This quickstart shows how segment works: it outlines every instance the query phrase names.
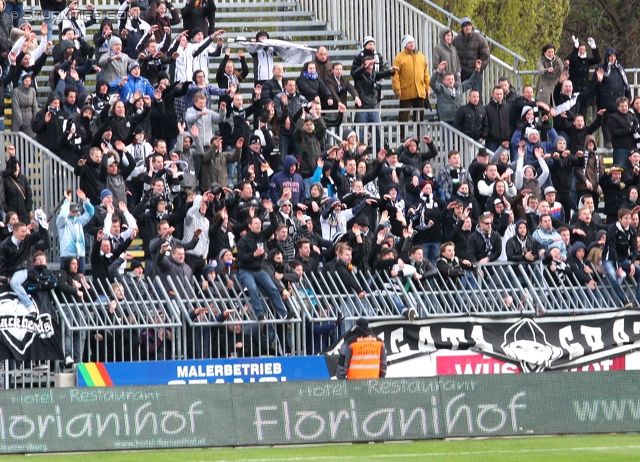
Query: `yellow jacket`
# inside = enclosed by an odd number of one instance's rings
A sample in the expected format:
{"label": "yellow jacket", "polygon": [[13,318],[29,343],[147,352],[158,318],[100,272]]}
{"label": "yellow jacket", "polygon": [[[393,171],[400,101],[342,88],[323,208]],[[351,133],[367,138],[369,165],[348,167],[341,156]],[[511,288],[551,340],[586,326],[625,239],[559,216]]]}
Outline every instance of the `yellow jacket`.
{"label": "yellow jacket", "polygon": [[428,90],[430,90],[430,77],[426,57],[420,52],[411,52],[406,49],[396,55],[392,65],[400,69],[392,76],[392,85],[395,95],[400,94],[400,100],[407,100],[417,98],[426,98]]}

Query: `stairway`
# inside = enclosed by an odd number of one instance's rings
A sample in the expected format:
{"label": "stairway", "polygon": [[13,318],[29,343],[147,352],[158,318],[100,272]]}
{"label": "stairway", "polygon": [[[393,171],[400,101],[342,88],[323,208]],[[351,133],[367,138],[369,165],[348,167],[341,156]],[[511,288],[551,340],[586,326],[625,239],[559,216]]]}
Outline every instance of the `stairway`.
{"label": "stairway", "polygon": [[[311,47],[326,46],[329,50],[331,59],[342,61],[349,66],[353,58],[358,52],[357,46],[358,42],[344,39],[341,31],[330,30],[327,22],[317,20],[313,12],[299,11],[297,2],[283,1],[279,2],[223,3],[219,4],[216,16],[216,28],[226,30],[225,38],[236,38],[241,36],[251,39],[259,29],[268,31],[271,37],[305,44]],[[44,104],[49,91],[48,77],[53,68],[49,61],[37,79],[38,87],[44,91],[38,91],[39,103]],[[290,65],[285,63],[285,78],[296,78],[300,73],[301,65]],[[214,76],[222,58],[211,58],[210,63],[210,73]],[[88,75],[85,82],[87,90],[95,90],[95,75]],[[243,94],[247,100],[250,96],[251,85],[243,85]],[[102,12],[113,11],[115,7],[98,5],[97,9]],[[92,35],[99,30],[99,24],[88,28],[87,34]],[[172,27],[174,38],[182,29],[182,24]],[[248,81],[252,81],[252,60],[248,55],[248,63],[250,71]],[[6,109],[4,114],[8,116]]]}

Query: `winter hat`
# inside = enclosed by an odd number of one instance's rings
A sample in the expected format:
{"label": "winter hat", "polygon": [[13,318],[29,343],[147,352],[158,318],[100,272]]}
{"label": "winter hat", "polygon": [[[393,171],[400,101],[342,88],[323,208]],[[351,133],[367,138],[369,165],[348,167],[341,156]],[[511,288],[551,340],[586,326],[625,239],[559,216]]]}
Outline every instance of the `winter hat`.
{"label": "winter hat", "polygon": [[262,37],[266,37],[268,40],[270,37],[267,31],[261,30],[256,35],[256,40],[258,40]]}
{"label": "winter hat", "polygon": [[203,33],[203,30],[200,28],[193,28],[190,33],[190,37],[193,38],[199,33]]}
{"label": "winter hat", "polygon": [[140,63],[139,65],[138,61],[133,61],[129,63],[128,67],[128,71],[130,74],[132,70],[137,67],[140,68]]}
{"label": "winter hat", "polygon": [[560,250],[562,250],[562,247],[563,241],[556,241],[549,245],[549,250],[553,248],[557,248]]}
{"label": "winter hat", "polygon": [[110,40],[109,41],[109,47],[111,47],[115,45],[122,45],[122,42],[120,38],[116,36],[112,36]]}
{"label": "winter hat", "polygon": [[534,133],[539,135],[539,131],[538,130],[534,128],[528,127],[525,131],[525,138],[529,139],[528,138]]}
{"label": "winter hat", "polygon": [[70,48],[74,48],[75,50],[75,45],[73,41],[71,40],[64,40],[60,42],[60,49],[62,50],[66,50]]}
{"label": "winter hat", "polygon": [[363,42],[363,47],[364,47],[369,43],[371,42],[376,43],[374,37],[370,36],[365,36]]}
{"label": "winter hat", "polygon": [[137,259],[132,259],[130,262],[130,271],[132,271],[137,268],[142,267],[142,262],[141,262]]}
{"label": "winter hat", "polygon": [[354,136],[358,137],[357,136],[356,132],[352,130],[345,130],[342,137],[343,141],[347,141],[349,137]]}
{"label": "winter hat", "polygon": [[261,142],[261,140],[259,136],[257,135],[252,135],[249,139],[249,143],[250,145],[254,143],[255,142]]}
{"label": "winter hat", "polygon": [[101,201],[105,198],[109,196],[113,196],[113,194],[111,190],[105,188],[105,189],[102,190],[100,194],[100,199]]}
{"label": "winter hat", "polygon": [[464,16],[461,20],[461,25],[464,26],[467,24],[472,24],[472,22],[471,18]]}
{"label": "winter hat", "polygon": [[363,214],[361,214],[357,216],[355,220],[355,223],[360,226],[364,226],[369,227],[369,221],[367,216]]}
{"label": "winter hat", "polygon": [[356,321],[356,325],[359,327],[363,328],[367,328],[369,327],[369,323],[367,319],[361,317]]}
{"label": "winter hat", "polygon": [[583,242],[579,241],[578,241],[574,243],[571,248],[571,256],[575,257],[576,256],[576,252],[580,249],[584,249],[586,253],[587,248],[585,244]]}
{"label": "winter hat", "polygon": [[203,269],[203,275],[205,278],[208,277],[209,273],[214,272],[216,271],[217,267],[217,262],[214,262]]}
{"label": "winter hat", "polygon": [[528,106],[524,106],[521,112],[521,118],[523,118],[530,110],[534,110],[533,109],[532,107],[527,105]]}
{"label": "winter hat", "polygon": [[527,169],[530,168],[532,169],[534,174],[533,177],[536,178],[537,176],[537,172],[534,166],[532,165],[528,164],[524,166],[523,171],[524,172],[526,172]]}
{"label": "winter hat", "polygon": [[412,42],[415,42],[415,38],[413,36],[409,35],[408,35],[404,37],[402,41],[402,49],[405,49],[408,44]]}
{"label": "winter hat", "polygon": [[95,115],[95,109],[90,105],[84,105],[82,108],[82,113],[83,115],[86,110],[91,110],[93,115],[94,113]]}
{"label": "winter hat", "polygon": [[30,25],[29,21],[28,21],[25,19],[21,19],[18,23],[18,29],[22,30],[25,25]]}

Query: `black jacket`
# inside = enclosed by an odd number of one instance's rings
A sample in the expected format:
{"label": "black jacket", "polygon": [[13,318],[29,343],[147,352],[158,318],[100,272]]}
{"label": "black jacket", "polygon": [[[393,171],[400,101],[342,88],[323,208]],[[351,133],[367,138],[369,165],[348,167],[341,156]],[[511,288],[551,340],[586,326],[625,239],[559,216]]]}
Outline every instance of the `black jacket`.
{"label": "black jacket", "polygon": [[380,80],[391,77],[394,72],[388,71],[375,72],[375,70],[370,73],[365,72],[364,66],[361,66],[352,71],[355,87],[360,97],[362,104],[361,109],[375,109],[380,100],[380,95],[379,90],[381,87]]}
{"label": "black jacket", "polygon": [[13,242],[12,235],[0,243],[0,275],[11,277],[16,272],[27,268],[31,250],[31,247],[44,238],[44,234],[49,232],[42,227],[38,227],[38,231],[28,234],[25,239],[16,246]]}
{"label": "black jacket", "polygon": [[486,115],[489,128],[486,140],[487,142],[500,143],[504,141],[510,141],[511,137],[510,118],[511,110],[511,106],[504,102],[498,104],[493,98],[485,107]]}
{"label": "black jacket", "polygon": [[640,129],[638,121],[635,115],[629,111],[625,115],[616,110],[608,119],[608,125],[611,136],[611,142],[614,149],[635,149],[637,140],[634,138],[634,134],[640,133]]}
{"label": "black jacket", "polygon": [[467,104],[459,108],[456,112],[453,123],[454,127],[473,139],[475,140],[486,139],[489,132],[489,124],[485,108],[479,104],[474,106],[470,103]]}
{"label": "black jacket", "polygon": [[625,231],[617,222],[609,226],[607,233],[607,238],[604,250],[602,256],[603,260],[612,260],[617,266],[620,262],[627,261],[635,262],[638,250],[637,245],[637,231],[633,226],[629,226]]}
{"label": "black jacket", "polygon": [[[605,109],[609,112],[613,112],[617,110],[616,102],[617,98],[624,96],[631,101],[631,93],[629,85],[625,81],[624,71],[616,66],[610,66],[608,59],[611,54],[618,54],[614,48],[609,47],[605,50],[604,59],[604,63],[599,67],[604,69],[605,75],[596,93],[596,101],[598,110]],[[597,78],[594,72],[592,79],[596,80]]]}
{"label": "black jacket", "polygon": [[597,48],[592,50],[593,56],[592,58],[586,57],[581,59],[578,55],[578,47],[574,47],[570,55],[565,59],[569,61],[569,77],[573,83],[574,91],[579,92],[583,91],[587,89],[590,76],[590,66],[592,66],[600,63],[602,59]]}
{"label": "black jacket", "polygon": [[527,234],[523,246],[517,236],[514,236],[509,239],[506,244],[506,250],[507,260],[511,262],[528,263],[524,256],[527,251],[531,251],[535,257],[533,261],[538,260],[540,247],[537,241],[534,240],[531,236]]}
{"label": "black jacket", "polygon": [[467,241],[467,247],[468,253],[467,257],[471,262],[475,262],[489,256],[489,261],[496,261],[499,257],[502,251],[502,241],[500,236],[496,231],[491,231],[489,239],[492,248],[490,253],[487,252],[487,247],[484,239],[478,230],[471,233]]}
{"label": "black jacket", "polygon": [[[267,254],[269,237],[274,233],[278,225],[276,216],[272,213],[270,217],[271,224],[269,228],[263,230],[258,234],[249,231],[241,238],[237,244],[237,262],[239,270],[247,270],[257,272],[261,270],[264,261]],[[259,257],[255,257],[254,253],[257,249],[257,243],[262,243],[265,253]]]}

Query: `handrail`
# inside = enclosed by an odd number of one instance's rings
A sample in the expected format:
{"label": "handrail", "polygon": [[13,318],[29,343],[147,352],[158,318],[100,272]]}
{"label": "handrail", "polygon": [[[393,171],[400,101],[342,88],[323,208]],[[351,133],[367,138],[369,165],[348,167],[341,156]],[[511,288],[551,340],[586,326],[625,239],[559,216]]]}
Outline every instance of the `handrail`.
{"label": "handrail", "polygon": [[[491,45],[496,47],[510,55],[514,58],[514,68],[518,67],[516,62],[521,61],[526,64],[527,60],[517,53],[507,48],[498,42],[488,36],[484,33],[477,29],[474,29],[483,35]],[[461,24],[461,19],[457,17],[452,13],[444,9],[430,0],[421,0],[426,4],[440,13],[446,16],[448,20],[448,26],[450,26],[452,20],[460,24]]]}

